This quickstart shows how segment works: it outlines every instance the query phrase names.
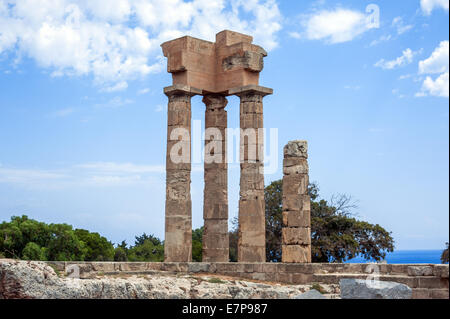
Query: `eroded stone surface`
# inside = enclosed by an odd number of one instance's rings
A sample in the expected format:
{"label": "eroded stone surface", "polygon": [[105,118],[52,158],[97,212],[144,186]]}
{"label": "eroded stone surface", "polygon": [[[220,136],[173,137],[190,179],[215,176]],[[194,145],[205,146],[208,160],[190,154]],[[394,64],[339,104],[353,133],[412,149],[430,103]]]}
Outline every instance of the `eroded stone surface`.
{"label": "eroded stone surface", "polygon": [[404,284],[386,281],[376,281],[357,279],[341,279],[340,284],[341,298],[344,299],[411,299],[412,295],[412,289]]}
{"label": "eroded stone surface", "polygon": [[307,158],[307,141],[290,141],[284,148],[283,173],[283,195],[282,199],[283,213],[282,246],[282,261],[289,263],[306,263],[311,262],[311,243],[310,198],[308,194],[309,176]]}
{"label": "eroded stone surface", "polygon": [[159,274],[151,275],[116,276],[100,277],[93,279],[84,279],[60,277],[56,274],[53,268],[42,262],[9,260],[0,260],[0,299],[261,299],[285,299],[292,298],[310,289],[308,285],[290,285],[268,284],[239,280],[219,278],[211,276],[201,276],[193,277],[189,275],[180,276]]}

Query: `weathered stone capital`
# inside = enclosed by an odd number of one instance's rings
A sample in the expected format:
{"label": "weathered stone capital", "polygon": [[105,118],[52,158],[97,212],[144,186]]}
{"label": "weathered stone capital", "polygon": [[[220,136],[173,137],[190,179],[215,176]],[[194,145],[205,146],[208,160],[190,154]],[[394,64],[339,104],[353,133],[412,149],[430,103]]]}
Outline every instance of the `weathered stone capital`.
{"label": "weathered stone capital", "polygon": [[297,140],[293,141],[290,141],[284,148],[284,157],[286,158],[291,157],[308,158],[308,152],[307,154],[308,148],[307,141],[303,140]]}
{"label": "weathered stone capital", "polygon": [[206,106],[207,110],[222,109],[223,109],[227,106],[228,102],[225,96],[220,94],[208,94],[204,96],[202,100],[203,102]]}
{"label": "weathered stone capital", "polygon": [[256,85],[246,85],[248,86],[244,86],[233,88],[229,90],[228,91],[228,95],[236,95],[240,97],[242,102],[261,102],[264,96],[273,94],[273,89]]}
{"label": "weathered stone capital", "polygon": [[190,97],[197,95],[201,95],[201,90],[189,86],[176,84],[171,86],[164,88],[164,94],[169,97],[169,101],[189,101]]}

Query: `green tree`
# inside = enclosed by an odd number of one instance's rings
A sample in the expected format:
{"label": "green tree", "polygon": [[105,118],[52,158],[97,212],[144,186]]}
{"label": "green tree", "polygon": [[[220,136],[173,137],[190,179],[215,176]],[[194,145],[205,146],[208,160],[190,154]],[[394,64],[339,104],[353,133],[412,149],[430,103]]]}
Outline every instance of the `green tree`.
{"label": "green tree", "polygon": [[99,234],[95,232],[92,233],[86,230],[82,229],[75,229],[75,235],[86,245],[86,254],[84,258],[85,261],[110,261],[114,260],[114,255],[115,253],[113,244]]}
{"label": "green tree", "polygon": [[204,229],[203,225],[201,228],[196,229],[192,231],[192,260],[195,262],[201,262],[202,260],[202,238]]}
{"label": "green tree", "polygon": [[29,242],[25,247],[22,252],[22,259],[29,260],[40,260],[45,261],[46,259],[46,250],[43,246],[42,249],[40,246],[33,242]]}
{"label": "green tree", "polygon": [[86,256],[88,252],[88,249],[85,243],[77,237],[71,225],[65,224],[50,224],[50,229],[52,233],[52,238],[48,245],[48,260],[65,261],[84,261]]}
{"label": "green tree", "polygon": [[232,230],[230,231],[229,232],[229,254],[230,262],[237,262],[237,257],[238,237],[238,218],[234,217],[231,222],[232,226]]}
{"label": "green tree", "polygon": [[[164,247],[159,239],[157,241],[149,238],[139,243],[142,243],[134,246],[128,249],[127,257],[129,261],[145,261],[160,262],[164,260]],[[159,244],[155,245],[156,244],[159,240]],[[153,239],[158,238],[152,237]]]}
{"label": "green tree", "polygon": [[[311,200],[311,224],[312,246],[312,262],[341,262],[360,255],[366,259],[379,260],[385,258],[386,252],[392,252],[394,248],[394,242],[391,234],[379,225],[375,225],[355,219],[350,212],[355,207],[350,197],[343,195],[335,197],[329,202],[317,199],[319,190],[317,184],[311,184],[308,189]],[[282,209],[282,181],[280,180],[272,183],[265,188],[266,212],[266,226],[267,250],[266,255],[267,261],[281,261],[281,249]]]}
{"label": "green tree", "polygon": [[446,245],[446,249],[444,249],[441,255],[441,259],[440,257],[442,263],[445,264],[445,263],[449,263],[449,244],[447,241]]}
{"label": "green tree", "polygon": [[119,246],[114,249],[114,261],[122,262],[123,261],[128,261],[127,252],[123,247]]}

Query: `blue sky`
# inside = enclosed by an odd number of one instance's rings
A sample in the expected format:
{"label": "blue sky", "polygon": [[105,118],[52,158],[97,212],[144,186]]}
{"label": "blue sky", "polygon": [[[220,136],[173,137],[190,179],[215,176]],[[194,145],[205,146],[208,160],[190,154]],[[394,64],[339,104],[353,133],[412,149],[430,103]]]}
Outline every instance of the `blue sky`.
{"label": "blue sky", "polygon": [[[328,199],[338,193],[348,194],[358,201],[357,215],[362,219],[381,225],[393,233],[397,249],[441,249],[449,237],[449,120],[448,95],[449,21],[448,0],[354,1],[255,1],[108,0],[86,1],[52,0],[44,1],[0,0],[0,222],[21,213],[45,222],[64,222],[101,233],[116,243],[124,239],[132,244],[135,235],[147,232],[163,238],[164,228],[166,113],[167,98],[162,94],[163,87],[171,84],[171,76],[165,72],[165,61],[161,56],[160,43],[186,34],[210,40],[221,30],[229,29],[254,35],[254,43],[264,46],[268,52],[260,84],[274,89],[274,95],[264,98],[264,127],[278,129],[278,142],[271,145],[281,165],[283,145],[294,139],[307,139],[309,144],[310,179],[319,183],[321,198]],[[203,174],[201,164],[195,164],[192,174],[193,226],[202,226]],[[229,218],[236,217],[239,192],[239,169],[237,165],[229,165]],[[235,129],[239,124],[238,98],[230,96],[228,106],[228,126]],[[204,108],[199,96],[192,99],[193,119],[203,128]],[[266,184],[283,177],[280,164],[276,172],[264,175]]]}

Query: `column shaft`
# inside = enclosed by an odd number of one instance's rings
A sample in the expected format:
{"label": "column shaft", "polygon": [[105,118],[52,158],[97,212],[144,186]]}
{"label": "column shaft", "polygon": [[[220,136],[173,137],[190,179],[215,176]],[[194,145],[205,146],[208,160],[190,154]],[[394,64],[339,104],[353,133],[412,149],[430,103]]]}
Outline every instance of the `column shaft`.
{"label": "column shaft", "polygon": [[240,152],[241,167],[240,182],[239,219],[238,254],[238,262],[266,262],[265,239],[265,212],[264,189],[263,156],[263,105],[262,101],[264,94],[257,91],[251,91],[239,94],[240,98],[240,126],[241,130],[240,141],[241,145]]}
{"label": "column shaft", "polygon": [[282,240],[282,262],[291,263],[311,263],[311,233],[310,210],[310,198],[308,194],[308,187],[309,181],[307,155],[307,141],[291,141],[285,146],[284,150],[283,173],[283,217]]}
{"label": "column shaft", "polygon": [[166,168],[166,194],[165,217],[165,238],[164,253],[166,262],[189,262],[192,258],[192,227],[191,204],[190,186],[191,180],[191,152],[190,147],[191,143],[190,139],[191,131],[191,96],[193,95],[188,92],[178,91],[165,92],[169,99],[168,106],[168,120],[167,143]]}
{"label": "column shaft", "polygon": [[205,153],[204,176],[204,231],[202,241],[203,246],[202,255],[203,262],[229,262],[229,256],[228,215],[227,169],[226,140],[227,114],[225,109],[227,102],[226,98],[221,95],[207,95],[202,99],[206,106],[205,117]]}

